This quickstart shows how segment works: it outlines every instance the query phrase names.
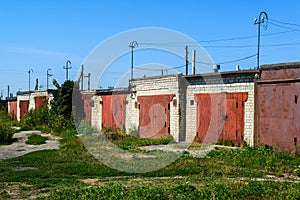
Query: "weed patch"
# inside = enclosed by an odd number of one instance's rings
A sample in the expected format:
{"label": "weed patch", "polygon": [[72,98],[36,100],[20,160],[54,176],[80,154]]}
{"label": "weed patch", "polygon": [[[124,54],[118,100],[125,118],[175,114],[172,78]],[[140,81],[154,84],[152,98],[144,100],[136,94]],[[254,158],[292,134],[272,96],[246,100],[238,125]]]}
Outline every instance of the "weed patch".
{"label": "weed patch", "polygon": [[46,137],[36,134],[32,134],[28,136],[28,140],[24,143],[28,144],[35,145],[45,144],[48,139],[48,137]]}

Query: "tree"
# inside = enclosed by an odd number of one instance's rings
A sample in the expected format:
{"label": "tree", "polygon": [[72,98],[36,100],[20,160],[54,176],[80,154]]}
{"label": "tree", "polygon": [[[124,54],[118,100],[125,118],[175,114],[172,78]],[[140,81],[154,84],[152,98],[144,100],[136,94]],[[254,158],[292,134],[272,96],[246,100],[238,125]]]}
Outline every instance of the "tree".
{"label": "tree", "polygon": [[78,123],[85,118],[83,103],[79,89],[79,85],[76,82],[69,80],[66,81],[60,86],[54,78],[53,83],[53,85],[58,89],[53,91],[53,94],[54,98],[51,103],[51,110],[53,114],[58,114],[63,116],[67,119],[74,120],[76,124]]}

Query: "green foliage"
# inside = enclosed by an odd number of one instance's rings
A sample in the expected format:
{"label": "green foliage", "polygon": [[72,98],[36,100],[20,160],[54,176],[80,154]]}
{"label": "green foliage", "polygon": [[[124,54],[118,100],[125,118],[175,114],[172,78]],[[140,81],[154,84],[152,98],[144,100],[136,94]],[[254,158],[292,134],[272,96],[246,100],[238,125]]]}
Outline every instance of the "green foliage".
{"label": "green foliage", "polygon": [[73,121],[70,119],[68,119],[61,115],[51,115],[50,119],[49,120],[49,126],[52,132],[58,134],[62,133],[67,130],[71,130],[75,129],[75,127]]}
{"label": "green foliage", "polygon": [[64,117],[69,120],[73,120],[74,118],[75,123],[78,123],[85,118],[85,114],[83,109],[83,102],[81,98],[81,92],[80,94],[78,83],[74,83],[73,81],[69,80],[66,81],[60,86],[54,78],[53,83],[57,88],[57,90],[54,90],[53,93],[54,98],[51,102],[51,110],[54,115],[60,115]]}
{"label": "green foliage", "polygon": [[84,121],[81,121],[79,125],[77,126],[77,130],[78,134],[89,134],[96,133],[100,133],[100,132],[96,127],[92,126]]}
{"label": "green foliage", "polygon": [[9,143],[13,142],[13,136],[15,132],[15,129],[11,128],[7,123],[0,122],[0,144],[11,144]]}
{"label": "green foliage", "polygon": [[24,143],[28,144],[35,145],[45,144],[48,139],[48,137],[44,137],[40,135],[36,134],[31,134],[28,138],[28,140]]}
{"label": "green foliage", "polygon": [[300,165],[298,166],[294,169],[294,174],[295,172],[296,176],[300,177]]}
{"label": "green foliage", "polygon": [[121,139],[115,140],[113,140],[111,141],[119,147],[126,150],[134,150],[138,148],[136,147],[144,146],[157,145],[168,144],[172,142],[173,141],[173,137],[171,136],[164,138],[159,138],[155,139],[151,138],[136,138],[129,135],[127,135]]}
{"label": "green foliage", "polygon": [[[298,199],[300,196],[300,192],[297,188],[298,184],[286,184],[282,185],[270,182],[264,182],[266,183],[251,181],[247,181],[245,182],[241,182],[231,183],[233,182],[221,183],[203,184],[197,187],[189,184],[184,184],[177,186],[172,184],[160,186],[150,185],[146,186],[140,185],[136,185],[132,187],[127,187],[120,184],[109,184],[99,187],[87,187],[76,190],[61,190],[54,193],[44,199],[124,199],[128,200],[137,199],[176,199],[180,200],[191,199]],[[274,188],[275,192],[271,189]]]}
{"label": "green foliage", "polygon": [[10,118],[7,112],[0,110],[0,122],[5,123],[9,122],[10,120]]}
{"label": "green foliage", "polygon": [[37,110],[30,110],[25,116],[23,123],[30,127],[44,126],[49,124],[49,120],[51,116],[50,117],[50,112],[48,108],[46,107],[44,107]]}
{"label": "green foliage", "polygon": [[128,129],[130,135],[137,138],[139,137],[139,134],[138,127],[134,126],[130,128],[129,127],[129,131]]}
{"label": "green foliage", "polygon": [[13,142],[13,136],[16,131],[15,129],[11,128],[9,115],[4,111],[0,111],[0,144],[9,144]]}
{"label": "green foliage", "polygon": [[[39,199],[165,199],[288,199],[300,199],[299,183],[290,179],[263,181],[255,180],[255,178],[263,178],[267,175],[286,174],[297,175],[297,171],[300,161],[300,156],[272,151],[260,148],[248,147],[238,150],[219,149],[211,151],[205,158],[195,158],[184,155],[168,166],[160,170],[142,174],[130,174],[114,170],[102,164],[90,155],[81,142],[80,138],[74,137],[74,129],[64,131],[60,150],[47,150],[35,152],[16,158],[0,161],[0,197],[5,199],[6,191],[14,190],[14,198],[21,199],[28,199],[42,195]],[[35,170],[13,171],[13,167],[29,167],[36,168]],[[82,183],[82,180],[96,180],[90,184]],[[13,185],[10,189],[1,182]],[[17,184],[23,190],[15,190]],[[134,138],[136,142],[141,142],[140,138]],[[119,142],[125,142],[126,138],[122,138]],[[123,144],[127,149],[132,148]]]}
{"label": "green foliage", "polygon": [[60,134],[64,132],[66,130],[71,130],[75,129],[74,122],[70,119],[68,119],[61,115],[56,115],[52,114],[49,108],[45,107],[37,110],[31,110],[25,115],[25,119],[24,120],[20,122],[21,130],[34,130],[32,129],[39,130],[45,133],[49,133],[51,132],[59,135]]}

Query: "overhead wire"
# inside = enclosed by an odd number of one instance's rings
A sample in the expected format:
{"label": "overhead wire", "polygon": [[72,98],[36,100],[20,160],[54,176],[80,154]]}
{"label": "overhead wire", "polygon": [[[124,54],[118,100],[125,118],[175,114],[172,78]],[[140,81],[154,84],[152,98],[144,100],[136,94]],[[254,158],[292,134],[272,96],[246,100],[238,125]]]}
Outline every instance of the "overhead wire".
{"label": "overhead wire", "polygon": [[300,32],[300,29],[291,28],[286,26],[277,24],[272,22],[269,22],[269,24],[271,24],[275,26],[283,28],[294,31],[297,32],[295,31]]}
{"label": "overhead wire", "polygon": [[269,21],[273,21],[273,22],[287,25],[295,26],[300,27],[300,24],[291,23],[279,21],[280,20],[268,19]]}
{"label": "overhead wire", "polygon": [[198,61],[195,63],[199,63],[208,65],[223,64],[227,64],[236,62],[250,59],[251,58],[257,56],[257,53],[255,54],[245,57],[233,60],[221,62],[211,63],[204,62]]}

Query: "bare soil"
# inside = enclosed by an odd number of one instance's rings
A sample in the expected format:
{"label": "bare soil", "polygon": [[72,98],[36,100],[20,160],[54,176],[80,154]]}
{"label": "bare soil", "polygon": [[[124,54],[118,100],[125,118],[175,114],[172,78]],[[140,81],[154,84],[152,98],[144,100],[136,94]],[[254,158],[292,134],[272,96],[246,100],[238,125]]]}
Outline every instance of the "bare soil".
{"label": "bare soil", "polygon": [[[0,160],[8,159],[10,158],[22,156],[31,152],[43,150],[59,149],[60,144],[59,143],[59,139],[61,138],[53,136],[50,134],[41,133],[40,131],[22,131],[19,133],[14,134],[14,139],[15,137],[17,141],[9,145],[0,145]],[[49,138],[50,139],[46,141],[46,144],[36,145],[30,145],[25,143],[28,138],[29,135],[35,133]]]}

